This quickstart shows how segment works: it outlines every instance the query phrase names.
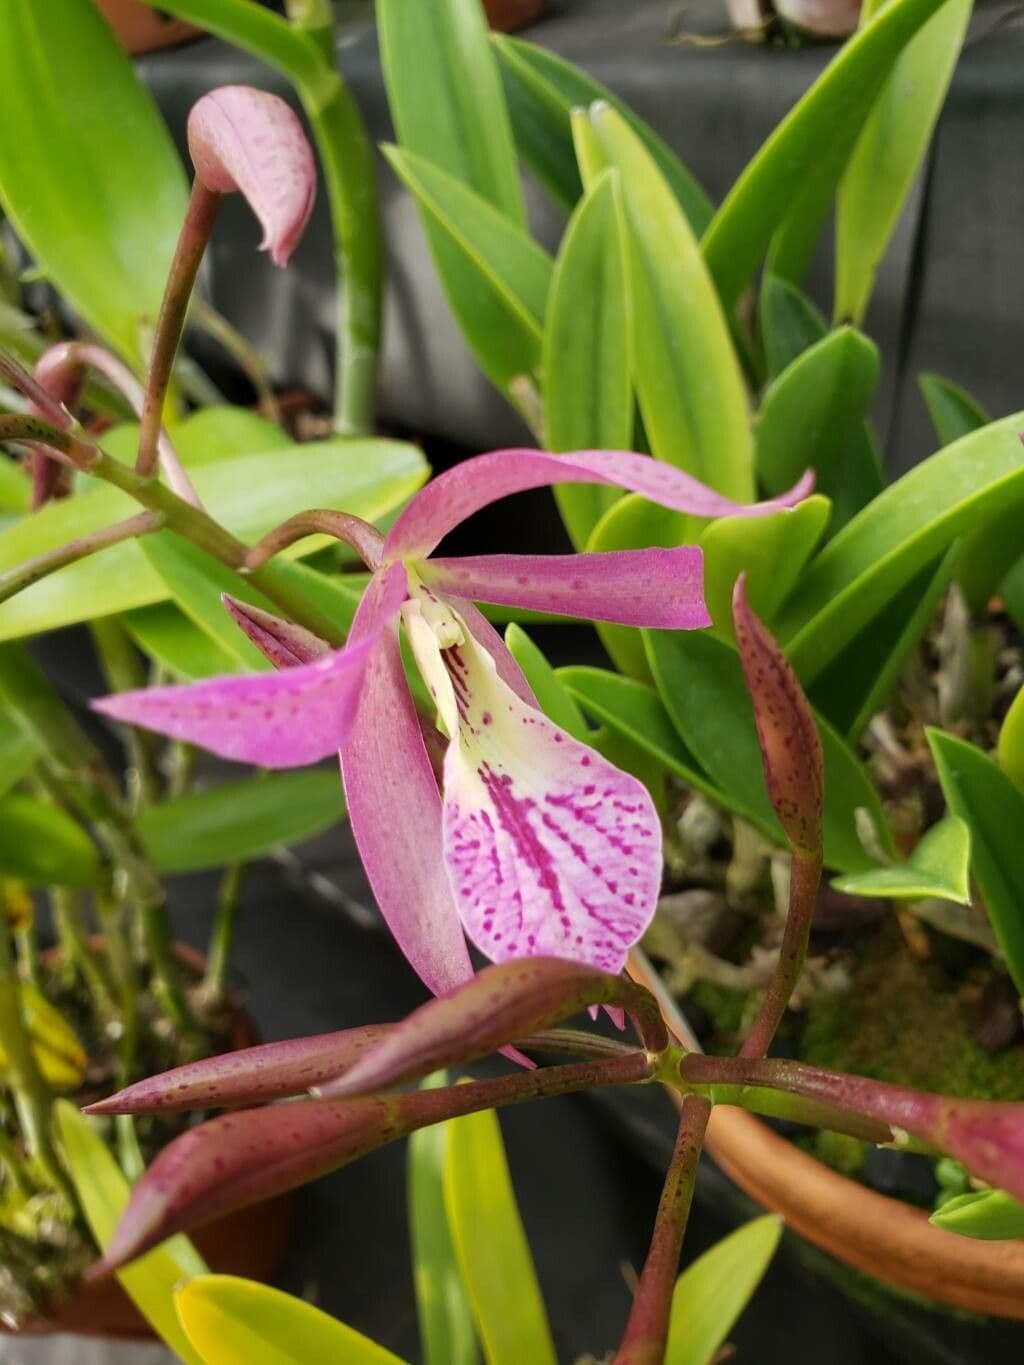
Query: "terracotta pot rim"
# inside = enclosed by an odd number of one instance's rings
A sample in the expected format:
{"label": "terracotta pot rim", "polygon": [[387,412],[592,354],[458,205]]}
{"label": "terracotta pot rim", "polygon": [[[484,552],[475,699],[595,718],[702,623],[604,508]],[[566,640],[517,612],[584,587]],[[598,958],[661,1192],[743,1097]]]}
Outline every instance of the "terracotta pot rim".
{"label": "terracotta pot rim", "polygon": [[[925,1211],[879,1193],[838,1172],[783,1138],[758,1117],[738,1108],[715,1107],[706,1139],[707,1152],[736,1185],[765,1208],[781,1215],[792,1230],[846,1266],[892,1286],[921,1295],[943,1306],[1024,1322],[1024,1240],[982,1241],[956,1235],[931,1224]],[[670,1032],[677,1034],[675,1011],[649,964],[639,958],[630,961],[629,972],[659,998]],[[678,1090],[666,1087],[676,1107],[682,1102]]]}

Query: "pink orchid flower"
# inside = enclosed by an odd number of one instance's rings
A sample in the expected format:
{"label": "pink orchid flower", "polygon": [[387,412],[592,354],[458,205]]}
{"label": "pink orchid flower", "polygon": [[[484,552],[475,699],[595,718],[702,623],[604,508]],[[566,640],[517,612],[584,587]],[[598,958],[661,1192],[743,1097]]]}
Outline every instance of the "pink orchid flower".
{"label": "pink orchid flower", "polygon": [[[668,508],[702,517],[770,512],[797,502],[811,489],[810,475],[780,499],[751,506],[738,506],[673,467],[634,453],[590,451],[559,457],[528,449],[482,454],[439,476],[411,501],[386,538],[353,517],[345,519],[345,536],[374,571],[343,650],[330,650],[307,632],[236,602],[231,613],[282,672],[123,693],[95,703],[105,715],[201,745],[224,757],[272,768],[308,764],[339,750],[351,825],[375,898],[402,951],[430,989],[440,995],[472,975],[465,935],[492,961],[546,954],[617,972],[653,916],[663,871],[660,824],[647,789],[545,718],[523,674],[495,630],[472,603],[476,600],[641,627],[691,629],[711,623],[704,603],[702,553],[697,547],[547,556],[432,557],[442,538],[477,510],[506,495],[561,482],[603,483],[636,492]],[[405,676],[399,643],[400,620],[446,737],[441,794]]]}

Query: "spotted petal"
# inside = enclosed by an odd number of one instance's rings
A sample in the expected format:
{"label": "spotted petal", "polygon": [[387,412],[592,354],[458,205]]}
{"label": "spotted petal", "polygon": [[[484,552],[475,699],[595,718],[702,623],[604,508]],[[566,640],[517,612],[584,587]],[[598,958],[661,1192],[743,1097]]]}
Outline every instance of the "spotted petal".
{"label": "spotted petal", "polygon": [[271,768],[296,767],[317,761],[339,750],[354,721],[366,667],[386,625],[396,614],[406,593],[406,574],[400,565],[392,565],[380,585],[372,627],[356,642],[307,664],[298,665],[273,674],[234,675],[185,686],[160,687],[116,694],[93,703],[95,709],[116,720],[141,726],[203,747],[225,758]]}
{"label": "spotted petal", "polygon": [[793,505],[808,495],[813,486],[813,473],[809,470],[791,490],[771,500],[756,504],[737,504],[673,466],[633,452],[590,450],[555,456],[529,448],[494,451],[463,462],[438,476],[418,492],[395,523],[384,544],[385,560],[428,556],[444,536],[472,514],[498,499],[535,488],[563,483],[598,483],[636,492],[655,503],[688,514],[710,518],[732,515],[762,515]]}
{"label": "spotted petal", "polygon": [[[467,630],[461,643],[441,652],[450,678],[448,695],[438,695],[441,716],[454,738],[446,753],[443,819],[444,855],[462,922],[470,939],[494,962],[538,954],[566,958],[614,972],[621,971],[629,948],[638,940],[652,919],[660,887],[662,860],[661,830],[647,789],[525,704],[498,676],[492,661]],[[404,607],[418,664],[429,645],[428,632],[416,628],[414,603]],[[437,668],[423,668],[433,686],[438,687]]]}

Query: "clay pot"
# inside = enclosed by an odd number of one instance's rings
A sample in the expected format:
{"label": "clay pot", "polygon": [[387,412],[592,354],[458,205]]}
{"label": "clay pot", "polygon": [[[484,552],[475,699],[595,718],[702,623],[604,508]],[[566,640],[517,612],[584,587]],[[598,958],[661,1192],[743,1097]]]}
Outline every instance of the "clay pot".
{"label": "clay pot", "polygon": [[[1024,1241],[982,1241],[952,1234],[930,1224],[926,1212],[883,1195],[839,1173],[789,1142],[756,1116],[737,1108],[715,1107],[706,1139],[707,1152],[737,1186],[768,1210],[779,1213],[792,1230],[845,1265],[901,1289],[923,1295],[935,1304],[1008,1319],[1024,1320]],[[669,1031],[679,1036],[679,1016],[649,964],[638,958],[629,962],[630,974],[659,998]],[[678,1108],[681,1096],[669,1086],[669,1094]]]}
{"label": "clay pot", "polygon": [[201,31],[184,21],[172,19],[138,0],[94,0],[95,4],[104,16],[125,49],[134,56],[177,44]]}
{"label": "clay pot", "polygon": [[[196,1232],[191,1239],[212,1271],[268,1282],[283,1262],[290,1234],[291,1196],[283,1195],[217,1219]],[[54,1304],[45,1316],[25,1324],[16,1335],[46,1335],[60,1332],[110,1339],[153,1339],[154,1332],[114,1277],[97,1283],[81,1285],[69,1299]],[[232,1022],[231,1041],[233,1051],[252,1046],[261,1041],[254,1023],[243,1010],[238,1010]],[[198,978],[205,969],[205,957],[189,944],[175,943],[175,953],[184,966]],[[52,957],[56,950],[51,950],[44,957]]]}

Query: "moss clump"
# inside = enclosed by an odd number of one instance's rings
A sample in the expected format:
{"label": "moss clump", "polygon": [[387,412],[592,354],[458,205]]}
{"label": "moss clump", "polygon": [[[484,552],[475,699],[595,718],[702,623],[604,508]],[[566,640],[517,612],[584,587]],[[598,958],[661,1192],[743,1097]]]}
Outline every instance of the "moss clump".
{"label": "moss clump", "polygon": [[820,996],[810,1003],[799,1046],[801,1058],[812,1064],[957,1096],[1016,1100],[1024,1096],[1024,1046],[1019,1045],[989,1054],[972,1039],[964,1007],[955,987],[942,968],[932,962],[923,963],[912,957],[894,923],[876,934],[853,973],[850,989],[840,995]]}
{"label": "moss clump", "polygon": [[751,1001],[751,995],[748,991],[731,988],[702,978],[696,982],[687,994],[687,1004],[696,1007],[707,1018],[711,1038],[726,1047],[740,1035]]}

